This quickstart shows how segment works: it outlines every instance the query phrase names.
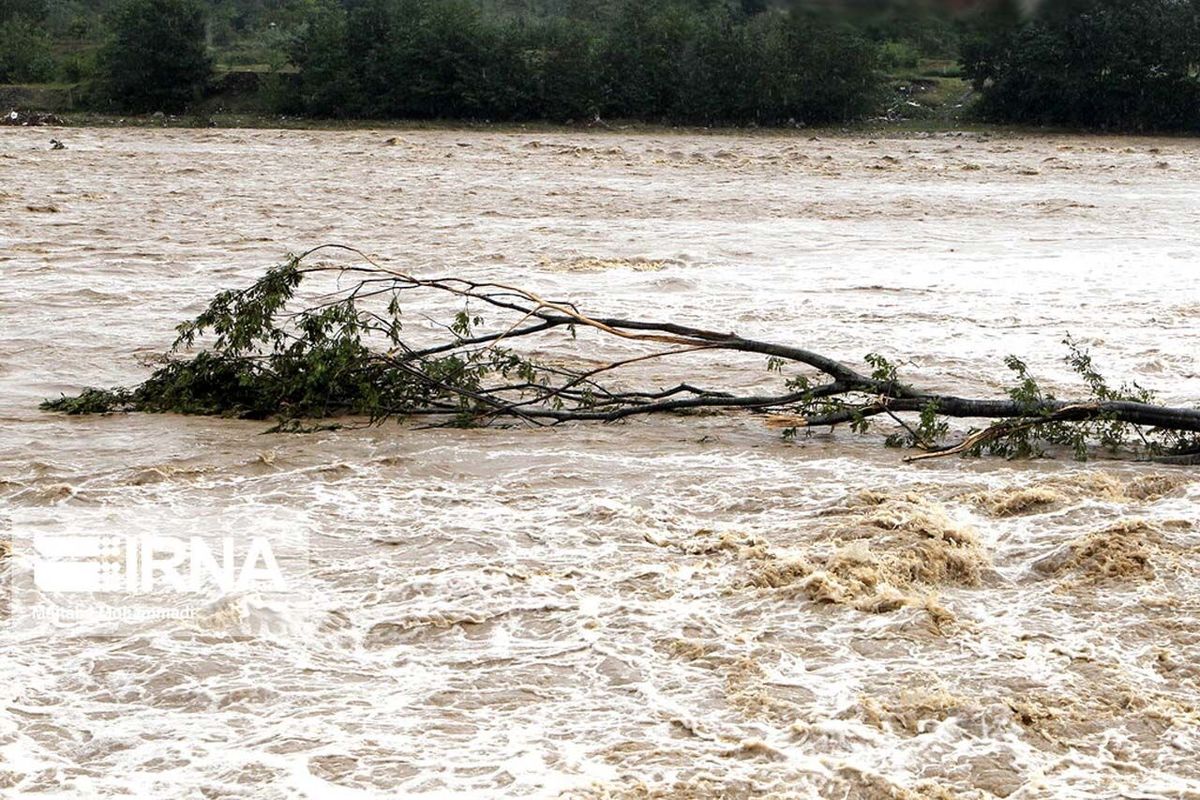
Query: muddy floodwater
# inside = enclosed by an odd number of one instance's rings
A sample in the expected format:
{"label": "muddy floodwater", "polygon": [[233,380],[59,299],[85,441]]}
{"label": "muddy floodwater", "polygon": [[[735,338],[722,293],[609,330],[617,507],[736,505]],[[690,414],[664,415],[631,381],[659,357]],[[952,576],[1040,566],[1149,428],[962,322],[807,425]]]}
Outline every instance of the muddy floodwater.
{"label": "muddy floodwater", "polygon": [[[881,444],[885,429],[860,437],[843,430],[785,442],[755,414],[702,415],[545,429],[449,430],[398,424],[304,435],[264,434],[266,422],[134,415],[68,418],[37,411],[38,401],[85,386],[133,383],[215,290],[244,284],[289,252],[336,240],[417,274],[499,278],[602,314],[664,318],[804,346],[857,365],[871,351],[895,358],[908,381],[965,395],[1002,395],[1010,379],[1002,358],[1015,353],[1061,397],[1078,389],[1062,359],[1067,333],[1084,342],[1114,380],[1136,380],[1172,404],[1200,402],[1200,144],[1190,140],[946,135],[912,138],[546,133],[0,129],[0,506],[14,542],[29,517],[89,530],[134,519],[166,526],[203,512],[245,529],[282,522],[308,536],[310,607],[293,617],[241,597],[232,612],[263,619],[259,636],[224,638],[218,626],[129,626],[121,636],[74,636],[45,624],[0,628],[0,796],[31,798],[763,797],[882,798],[1200,798],[1200,475],[1193,469],[1118,462],[943,460],[908,466]],[[681,376],[738,389],[777,381],[762,358],[632,367],[627,379],[656,387]],[[414,330],[433,328],[418,307],[406,312]]]}

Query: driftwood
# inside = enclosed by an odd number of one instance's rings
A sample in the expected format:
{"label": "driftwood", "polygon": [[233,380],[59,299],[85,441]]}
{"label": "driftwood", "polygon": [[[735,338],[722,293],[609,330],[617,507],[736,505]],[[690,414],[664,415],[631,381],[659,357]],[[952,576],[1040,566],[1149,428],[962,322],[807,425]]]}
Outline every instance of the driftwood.
{"label": "driftwood", "polygon": [[[921,449],[911,460],[951,454],[990,452],[1013,456],[1038,454],[1047,446],[1067,446],[1082,458],[1095,446],[1187,463],[1200,448],[1200,409],[1162,406],[1141,386],[1111,388],[1093,367],[1090,356],[1071,342],[1069,359],[1088,389],[1087,397],[1062,401],[1042,391],[1017,358],[1008,359],[1018,382],[1005,398],[981,399],[926,392],[903,381],[885,358],[869,356],[870,373],[808,349],[665,321],[618,318],[587,314],[571,302],[548,299],[516,286],[454,277],[420,278],[378,263],[352,247],[325,245],[292,258],[247,289],[220,293],[197,319],[179,326],[179,338],[162,368],[134,389],[88,390],[77,397],[46,401],[45,408],[75,413],[133,410],[280,417],[284,428],[307,429],[306,420],[352,415],[444,418],[443,424],[470,425],[521,422],[538,426],[578,421],[614,422],[636,416],[708,409],[738,409],[761,414],[791,437],[802,431],[846,425],[860,432],[881,416],[897,428],[887,441]],[[772,393],[743,393],[682,382],[666,388],[638,389],[617,385],[621,369],[633,364],[713,351],[760,355],[779,376],[780,389]],[[568,341],[589,331],[639,346],[636,354],[584,368],[531,357],[525,352],[555,332]],[[404,329],[403,300],[426,293],[450,296],[463,307],[433,342],[419,342]],[[337,278],[339,289],[298,310],[297,286],[323,273]],[[949,443],[948,418],[998,421]],[[313,263],[316,254],[355,256],[353,265]],[[215,342],[198,354],[184,357],[200,338],[215,335]]]}

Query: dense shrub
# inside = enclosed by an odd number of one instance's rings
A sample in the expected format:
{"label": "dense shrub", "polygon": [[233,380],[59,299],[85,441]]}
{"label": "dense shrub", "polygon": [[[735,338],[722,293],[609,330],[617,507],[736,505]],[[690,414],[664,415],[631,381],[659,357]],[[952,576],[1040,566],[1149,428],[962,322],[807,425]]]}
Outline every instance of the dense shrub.
{"label": "dense shrub", "polygon": [[[843,3],[849,20],[871,40],[881,44],[891,43],[906,51],[933,58],[951,58],[958,54],[960,31],[958,16],[951,11],[952,3],[941,0],[855,0]],[[982,0],[986,4],[995,0]]]}
{"label": "dense shrub", "polygon": [[295,110],[323,116],[348,116],[360,106],[360,92],[351,68],[352,61],[347,44],[347,14],[341,6],[331,3],[321,3],[315,6],[292,45],[290,55],[292,62],[300,68],[296,106]]}
{"label": "dense shrub", "polygon": [[917,48],[907,42],[899,41],[887,41],[880,47],[879,56],[881,66],[887,69],[910,69],[915,68],[919,65],[921,54]]}
{"label": "dense shrub", "polygon": [[963,48],[963,70],[982,94],[980,109],[989,118],[1017,122],[1128,129],[1200,129],[1200,3],[1196,0],[1077,0],[1047,4],[1032,18],[987,25]]}
{"label": "dense shrub", "polygon": [[46,18],[48,11],[46,0],[3,0],[0,4],[0,23],[9,21],[15,18],[20,18],[30,23],[40,23]]}
{"label": "dense shrub", "polygon": [[679,91],[685,75],[684,54],[695,41],[697,19],[676,5],[654,4],[631,0],[626,3],[614,25],[607,30],[600,53],[603,84],[603,108],[610,116],[654,119],[666,117],[678,107]]}
{"label": "dense shrub", "polygon": [[581,120],[597,115],[658,121],[760,123],[841,121],[868,113],[876,96],[875,47],[854,33],[808,14],[775,12],[753,14],[722,4],[628,1],[611,8],[605,20],[517,19],[487,15],[471,0],[366,0],[347,12],[336,6],[319,6],[297,38],[290,56],[300,71],[300,106],[313,114],[382,117]]}
{"label": "dense shrub", "polygon": [[562,122],[592,119],[601,113],[602,91],[597,38],[589,28],[565,19],[552,19],[535,25],[528,31],[524,55],[532,79],[530,115]]}
{"label": "dense shrub", "polygon": [[205,20],[202,8],[193,0],[126,0],[116,11],[112,24],[113,35],[101,51],[98,64],[101,96],[105,101],[124,110],[141,111],[172,111],[181,109],[200,97],[211,76],[212,64],[205,45]]}
{"label": "dense shrub", "polygon": [[40,27],[24,16],[14,15],[0,22],[0,83],[16,83],[39,82],[48,80],[54,75],[55,65],[51,53],[51,42]]}
{"label": "dense shrub", "polygon": [[507,25],[485,22],[476,5],[466,0],[369,0],[348,12],[335,5],[318,6],[291,48],[291,60],[300,70],[301,107],[307,112],[321,115],[424,118],[439,117],[457,118],[514,117],[532,105],[537,89],[525,56],[522,32]]}
{"label": "dense shrub", "polygon": [[839,28],[830,21],[813,16],[793,15],[780,18],[761,15],[753,21],[761,28],[750,35],[762,40],[765,50],[758,71],[760,82],[757,88],[759,120],[771,124],[792,120],[808,123],[853,119],[865,115],[874,107],[877,98],[876,53],[874,48],[852,31]]}

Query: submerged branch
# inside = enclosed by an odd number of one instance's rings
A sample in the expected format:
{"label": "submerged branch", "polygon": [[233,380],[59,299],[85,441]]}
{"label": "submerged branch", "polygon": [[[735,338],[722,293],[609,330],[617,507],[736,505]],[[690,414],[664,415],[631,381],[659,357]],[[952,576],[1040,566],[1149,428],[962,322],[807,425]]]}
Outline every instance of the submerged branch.
{"label": "submerged branch", "polygon": [[[506,420],[538,425],[577,421],[612,422],[641,415],[735,408],[769,415],[767,421],[791,439],[803,430],[844,425],[863,433],[883,415],[898,427],[886,442],[924,450],[910,461],[959,453],[1039,456],[1047,446],[1067,447],[1082,459],[1096,446],[1163,459],[1187,459],[1200,449],[1200,409],[1164,407],[1137,384],[1112,388],[1095,369],[1088,353],[1068,338],[1068,361],[1088,389],[1085,398],[1062,401],[1043,391],[1017,357],[1005,360],[1017,381],[1003,399],[978,399],[925,392],[900,380],[895,366],[879,355],[867,355],[865,372],[809,349],[671,322],[586,315],[572,302],[547,299],[516,286],[459,277],[419,278],[378,263],[356,249],[340,245],[324,245],[288,260],[245,289],[220,292],[198,318],[182,324],[164,365],[136,388],[87,389],[77,396],[45,401],[42,408],[69,413],[99,413],[119,410],[224,415],[261,419],[278,417],[282,429],[309,430],[308,420],[362,414],[377,422],[392,417],[433,416],[453,425],[487,425]],[[764,356],[780,387],[770,392],[700,387],[693,375],[668,389],[628,386],[627,367],[711,352]],[[615,346],[636,351],[589,363],[531,355],[553,345],[574,344],[588,331],[600,336],[597,354]],[[436,330],[407,333],[402,312],[410,300],[453,305],[446,322],[429,316]],[[949,419],[1000,420],[949,444]],[[337,279],[334,289],[301,302],[296,293],[304,282],[323,276]],[[339,253],[356,257],[351,265],[314,262],[314,255]]]}

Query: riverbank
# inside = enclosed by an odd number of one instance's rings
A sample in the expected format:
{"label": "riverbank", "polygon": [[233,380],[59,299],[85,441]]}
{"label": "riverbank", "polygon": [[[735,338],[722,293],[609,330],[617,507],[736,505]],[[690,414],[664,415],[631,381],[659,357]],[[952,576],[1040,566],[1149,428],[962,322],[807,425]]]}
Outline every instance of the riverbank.
{"label": "riverbank", "polygon": [[592,120],[564,122],[532,120],[518,122],[462,119],[343,119],[272,113],[267,81],[277,74],[255,67],[224,68],[214,80],[209,96],[187,112],[176,114],[136,114],[100,113],[81,107],[84,88],[77,84],[0,85],[0,114],[11,109],[54,114],[70,127],[132,127],[321,130],[446,130],[572,132],[586,131],[655,134],[670,132],[685,134],[774,135],[856,133],[901,133],[982,132],[1009,129],[973,119],[970,113],[971,89],[960,77],[944,74],[951,69],[946,62],[934,61],[924,67],[894,73],[885,80],[888,87],[875,116],[850,124],[769,126],[723,124],[710,126],[681,125],[632,119]]}
{"label": "riverbank", "polygon": [[576,124],[541,121],[503,122],[460,120],[383,120],[315,118],[267,114],[228,113],[167,115],[163,114],[126,115],[67,111],[53,114],[59,127],[72,128],[189,129],[400,132],[409,131],[459,131],[477,133],[544,133],[598,135],[639,135],[718,136],[759,138],[854,137],[868,136],[905,138],[935,135],[980,135],[1001,137],[1053,135],[1081,135],[1079,131],[1058,128],[1006,125],[966,120],[874,120],[845,125],[778,127],[698,126],[674,125],[627,120],[618,120]]}

